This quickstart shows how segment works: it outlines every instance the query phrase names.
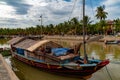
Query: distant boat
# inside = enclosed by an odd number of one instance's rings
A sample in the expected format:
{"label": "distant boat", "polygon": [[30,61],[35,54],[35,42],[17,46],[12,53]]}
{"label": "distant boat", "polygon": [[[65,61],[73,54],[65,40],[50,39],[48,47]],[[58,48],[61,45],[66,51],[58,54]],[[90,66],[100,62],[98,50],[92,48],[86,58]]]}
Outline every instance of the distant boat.
{"label": "distant boat", "polygon": [[119,44],[120,42],[119,40],[114,40],[110,41],[105,41],[105,44]]}
{"label": "distant boat", "polygon": [[[62,46],[61,45],[49,40],[34,40],[22,37],[18,37],[14,38],[7,42],[11,45],[11,51],[13,56],[19,60],[25,63],[41,69],[44,70],[52,72],[63,75],[69,75],[83,77],[92,75],[95,72],[102,68],[108,64],[109,64],[109,60],[104,60],[92,59],[88,59],[86,52],[85,30],[84,25],[83,23],[83,42],[84,43],[79,43],[73,48],[66,48]],[[80,46],[83,44],[84,48],[84,58],[80,57]],[[83,7],[84,7],[85,4],[85,0],[83,0]],[[84,20],[84,13],[83,14],[83,22]],[[84,12],[84,8],[83,9],[83,13]]]}

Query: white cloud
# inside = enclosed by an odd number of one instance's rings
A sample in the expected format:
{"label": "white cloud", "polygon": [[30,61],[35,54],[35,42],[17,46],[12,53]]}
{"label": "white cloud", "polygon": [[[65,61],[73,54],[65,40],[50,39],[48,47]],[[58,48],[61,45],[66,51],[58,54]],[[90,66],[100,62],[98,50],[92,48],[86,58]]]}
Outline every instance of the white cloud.
{"label": "white cloud", "polygon": [[106,5],[107,6],[114,6],[116,4],[120,3],[120,0],[105,0],[102,4]]}
{"label": "white cloud", "polygon": [[15,11],[13,7],[6,5],[2,4],[4,5],[0,4],[0,18],[10,18],[15,17],[11,15],[13,15]]}
{"label": "white cloud", "polygon": [[47,6],[49,4],[45,1],[47,0],[38,0],[40,1],[36,0],[25,0],[25,3],[35,6]]}
{"label": "white cloud", "polygon": [[[6,2],[3,0],[4,1],[0,1],[0,12],[3,12],[1,13],[0,14],[0,22],[1,24],[10,28],[17,27],[27,27],[34,26],[41,23],[37,20],[41,19],[39,17],[42,13],[43,17],[43,24],[56,24],[61,22],[68,21],[68,20],[71,15],[71,19],[73,17],[79,17],[81,20],[82,16],[82,10],[81,1],[83,0],[76,0],[76,5],[72,14],[71,13],[75,0],[71,0],[70,2],[67,2],[63,0],[22,0],[21,2],[16,1],[17,5],[15,5],[15,1],[13,0],[6,0]],[[106,11],[109,13],[108,18],[109,19],[118,18],[120,14],[119,10],[120,6],[118,5],[116,5],[120,3],[120,0],[100,0],[104,2],[102,2],[98,5],[97,6],[104,5],[106,6]],[[89,6],[91,5],[87,5],[86,8],[86,14],[91,17],[92,20],[96,20],[95,18],[95,14],[96,6],[94,6],[93,5],[93,9]],[[95,0],[97,1],[99,0]]]}
{"label": "white cloud", "polygon": [[[71,2],[67,2],[62,0],[38,0],[40,1],[36,0],[24,0],[24,2],[19,2],[22,3],[32,5],[32,7],[31,7],[27,10],[27,14],[22,15],[14,13],[17,11],[15,7],[16,6],[4,5],[2,6],[8,6],[5,9],[7,10],[3,10],[4,12],[8,11],[9,12],[3,14],[7,17],[5,18],[13,18],[17,21],[14,22],[18,24],[18,27],[21,27],[21,24],[24,28],[26,26],[30,26],[39,24],[41,23],[37,20],[40,19],[39,17],[42,13],[43,17],[43,24],[56,24],[61,22],[68,21],[68,20],[71,15],[71,19],[72,17],[76,17],[80,16],[81,12],[80,14],[81,10],[80,10],[81,8],[79,7],[81,7],[79,3],[81,2],[78,1],[77,3],[72,14],[71,13],[74,3],[75,0],[71,0]],[[6,19],[4,19],[4,23],[6,22],[11,23]]]}
{"label": "white cloud", "polygon": [[[50,0],[52,1],[46,0],[48,1],[41,1],[40,4],[43,3],[46,5],[44,6],[32,4],[33,6],[28,12],[28,14],[27,14],[30,18],[35,20],[36,22],[38,20],[40,15],[42,14],[43,16],[43,24],[51,24],[51,23],[55,24],[65,21],[69,19],[69,13],[71,12],[73,4],[73,1],[68,4],[69,3],[61,0],[58,0],[58,2],[55,0]],[[39,21],[38,23],[40,23]]]}
{"label": "white cloud", "polygon": [[120,8],[119,3],[120,5],[120,0],[106,0],[100,5],[105,5],[105,9],[107,13],[108,11],[108,18],[106,19],[111,19],[112,20],[118,18],[120,18],[120,14],[119,10]]}
{"label": "white cloud", "polygon": [[2,2],[1,0],[0,4],[5,5],[6,5],[6,2]]}

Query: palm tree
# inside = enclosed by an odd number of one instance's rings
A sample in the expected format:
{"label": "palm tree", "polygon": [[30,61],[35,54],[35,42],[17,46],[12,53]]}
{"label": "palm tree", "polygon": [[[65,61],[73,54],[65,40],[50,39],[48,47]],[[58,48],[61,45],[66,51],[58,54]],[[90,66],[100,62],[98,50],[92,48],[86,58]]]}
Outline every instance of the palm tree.
{"label": "palm tree", "polygon": [[[84,16],[85,24],[85,25],[87,28],[89,24],[90,25],[93,21],[90,20],[91,18],[87,16]],[[83,23],[83,20],[81,20],[81,23]]]}
{"label": "palm tree", "polygon": [[[97,19],[100,19],[100,24],[101,28],[104,29],[103,25],[104,25],[105,18],[107,18],[108,13],[103,10],[105,10],[105,6],[104,5],[102,6],[97,7],[97,11],[96,9],[97,13],[96,15]],[[101,32],[103,33],[104,31],[104,30]]]}
{"label": "palm tree", "polygon": [[104,5],[102,6],[97,7],[97,11],[96,9],[97,13],[96,15],[97,19],[100,19],[100,21],[105,20],[105,18],[107,18],[108,13],[103,10],[105,10],[105,6]]}
{"label": "palm tree", "polygon": [[79,22],[77,18],[75,17],[71,19],[71,22],[73,26],[73,30],[75,31],[73,31],[76,36],[77,30],[77,26],[79,26]]}
{"label": "palm tree", "polygon": [[[91,18],[87,16],[84,16],[85,26],[86,28],[86,32],[91,30],[89,30],[90,28],[89,29],[90,25],[93,21],[89,19],[91,19]],[[79,21],[83,24],[83,20]]]}

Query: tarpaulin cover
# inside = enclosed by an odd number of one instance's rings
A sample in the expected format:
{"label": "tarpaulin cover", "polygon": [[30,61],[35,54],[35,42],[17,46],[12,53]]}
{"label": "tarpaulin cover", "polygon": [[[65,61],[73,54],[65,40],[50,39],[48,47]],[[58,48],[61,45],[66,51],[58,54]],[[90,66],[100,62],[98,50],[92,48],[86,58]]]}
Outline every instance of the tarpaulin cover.
{"label": "tarpaulin cover", "polygon": [[18,48],[16,49],[18,54],[24,55],[24,49]]}
{"label": "tarpaulin cover", "polygon": [[52,51],[53,55],[58,56],[62,56],[66,55],[68,50],[71,50],[68,48],[53,48]]}

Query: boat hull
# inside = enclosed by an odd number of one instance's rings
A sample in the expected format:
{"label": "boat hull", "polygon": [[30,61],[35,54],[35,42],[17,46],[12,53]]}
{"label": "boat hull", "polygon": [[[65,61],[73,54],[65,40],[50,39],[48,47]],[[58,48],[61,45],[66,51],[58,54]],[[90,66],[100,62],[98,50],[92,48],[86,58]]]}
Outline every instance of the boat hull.
{"label": "boat hull", "polygon": [[120,42],[120,41],[106,41],[105,44],[119,44]]}
{"label": "boat hull", "polygon": [[14,57],[19,60],[25,63],[38,68],[42,70],[44,70],[54,73],[62,75],[67,75],[74,76],[85,77],[91,75],[98,70],[105,66],[109,63],[109,60],[106,60],[100,63],[96,66],[88,66],[84,67],[78,66],[79,69],[78,70],[66,68],[66,67],[59,65],[54,65],[42,62],[38,62],[33,60],[28,59],[24,57],[20,56],[16,54],[14,54]]}

